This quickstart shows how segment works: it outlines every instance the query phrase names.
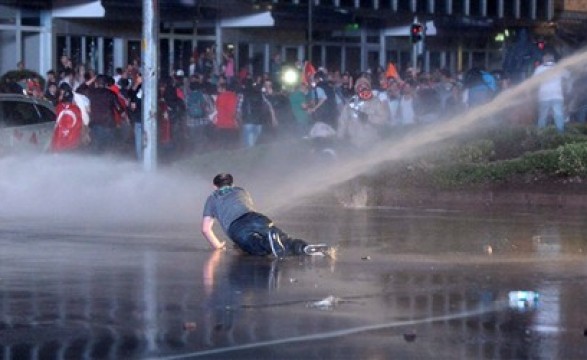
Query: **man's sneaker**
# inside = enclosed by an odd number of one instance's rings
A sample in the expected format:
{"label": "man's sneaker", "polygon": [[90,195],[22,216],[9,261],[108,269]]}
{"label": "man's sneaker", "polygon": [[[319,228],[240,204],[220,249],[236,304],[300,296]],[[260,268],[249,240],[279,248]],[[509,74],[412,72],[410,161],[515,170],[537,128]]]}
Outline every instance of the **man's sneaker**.
{"label": "man's sneaker", "polygon": [[325,244],[309,244],[304,247],[304,253],[308,255],[315,256],[331,256],[331,251],[332,251],[331,247]]}
{"label": "man's sneaker", "polygon": [[271,229],[268,232],[268,239],[271,250],[274,256],[280,258],[278,257],[283,257],[285,254],[285,248],[282,243],[280,239],[279,235],[275,230]]}

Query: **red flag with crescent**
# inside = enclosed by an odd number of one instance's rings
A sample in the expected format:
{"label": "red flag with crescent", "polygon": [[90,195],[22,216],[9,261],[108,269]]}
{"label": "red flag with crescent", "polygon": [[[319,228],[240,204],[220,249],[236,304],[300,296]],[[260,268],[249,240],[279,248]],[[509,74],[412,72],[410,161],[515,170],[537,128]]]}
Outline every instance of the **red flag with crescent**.
{"label": "red flag with crescent", "polygon": [[59,103],[56,110],[57,118],[51,143],[51,150],[55,152],[71,150],[78,148],[81,143],[83,121],[82,123],[81,111],[77,105],[66,103]]}

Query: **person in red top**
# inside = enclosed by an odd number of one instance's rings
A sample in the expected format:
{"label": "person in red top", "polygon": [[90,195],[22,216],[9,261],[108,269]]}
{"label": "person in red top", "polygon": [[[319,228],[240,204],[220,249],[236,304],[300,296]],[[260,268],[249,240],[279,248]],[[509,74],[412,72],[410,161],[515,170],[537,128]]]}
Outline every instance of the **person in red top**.
{"label": "person in red top", "polygon": [[59,152],[72,151],[78,149],[81,145],[83,121],[80,108],[73,102],[73,92],[70,85],[66,83],[62,83],[60,87],[61,93],[61,99],[57,106],[56,110],[57,118],[50,146],[51,152]]}
{"label": "person in red top", "polygon": [[218,84],[218,94],[216,100],[216,107],[217,113],[214,120],[215,132],[215,144],[218,148],[229,149],[233,149],[237,145],[238,139],[238,132],[239,126],[237,120],[237,114],[238,96],[232,89],[228,89],[226,83],[222,82]]}

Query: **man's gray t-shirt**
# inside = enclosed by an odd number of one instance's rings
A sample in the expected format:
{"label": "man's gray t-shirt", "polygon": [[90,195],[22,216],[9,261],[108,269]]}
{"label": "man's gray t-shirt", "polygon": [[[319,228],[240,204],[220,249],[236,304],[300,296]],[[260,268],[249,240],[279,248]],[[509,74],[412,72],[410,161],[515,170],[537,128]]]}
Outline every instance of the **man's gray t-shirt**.
{"label": "man's gray t-shirt", "polygon": [[223,229],[226,234],[232,222],[247,213],[255,211],[252,199],[249,193],[245,190],[239,187],[230,187],[214,191],[208,198],[205,204],[203,214],[204,217],[209,216],[218,220],[222,229]]}

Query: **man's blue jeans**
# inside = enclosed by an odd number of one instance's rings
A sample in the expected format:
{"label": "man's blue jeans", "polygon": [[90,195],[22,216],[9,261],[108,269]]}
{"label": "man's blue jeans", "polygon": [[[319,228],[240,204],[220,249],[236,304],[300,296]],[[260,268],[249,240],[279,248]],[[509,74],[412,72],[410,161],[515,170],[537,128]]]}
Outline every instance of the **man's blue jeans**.
{"label": "man's blue jeans", "polygon": [[559,132],[564,132],[564,114],[563,110],[564,104],[563,99],[552,99],[554,100],[539,101],[538,128],[545,128],[549,111],[551,108],[553,113],[555,126]]}
{"label": "man's blue jeans", "polygon": [[143,160],[143,130],[142,123],[138,122],[135,122],[134,127],[134,134],[135,148],[137,159],[139,162]]}
{"label": "man's blue jeans", "polygon": [[282,243],[285,248],[285,255],[300,255],[304,254],[303,248],[308,244],[304,240],[290,238],[287,234],[280,229],[274,226],[272,221],[264,215],[256,212],[249,212],[235,220],[230,226],[227,234],[236,245],[244,251],[252,255],[266,256],[272,254],[271,248],[268,238],[269,230],[276,232],[279,236]]}
{"label": "man's blue jeans", "polygon": [[256,144],[259,137],[262,131],[262,125],[258,124],[242,124],[242,136],[245,147],[252,147]]}
{"label": "man's blue jeans", "polygon": [[90,134],[91,140],[90,147],[94,153],[102,153],[108,151],[112,151],[114,146],[115,140],[114,128],[106,127],[98,125],[90,126]]}

